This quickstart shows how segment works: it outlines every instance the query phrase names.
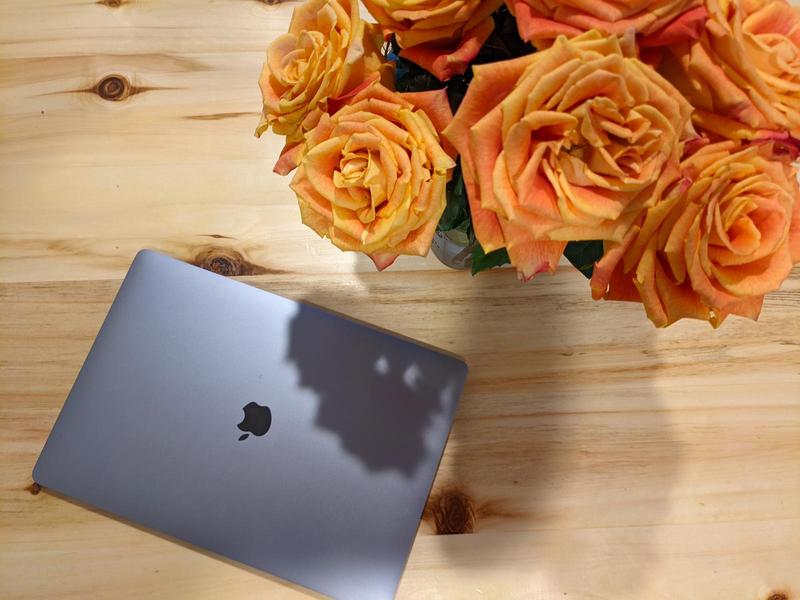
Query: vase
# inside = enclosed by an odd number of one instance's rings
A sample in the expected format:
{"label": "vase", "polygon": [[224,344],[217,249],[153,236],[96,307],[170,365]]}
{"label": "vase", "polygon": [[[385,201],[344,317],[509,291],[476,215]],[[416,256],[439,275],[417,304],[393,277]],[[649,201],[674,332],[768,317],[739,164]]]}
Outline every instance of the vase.
{"label": "vase", "polygon": [[437,229],[433,238],[432,245],[432,249],[434,254],[441,263],[450,268],[459,270],[470,269],[472,265],[472,255],[474,247],[474,242],[470,243],[468,236],[464,233],[455,229],[447,231],[441,231]]}

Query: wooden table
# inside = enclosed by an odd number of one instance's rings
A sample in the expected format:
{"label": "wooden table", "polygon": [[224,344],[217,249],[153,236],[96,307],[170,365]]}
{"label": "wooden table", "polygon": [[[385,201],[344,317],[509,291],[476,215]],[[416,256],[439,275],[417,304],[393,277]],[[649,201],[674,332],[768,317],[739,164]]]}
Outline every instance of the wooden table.
{"label": "wooden table", "polygon": [[305,299],[463,355],[472,370],[428,508],[400,588],[399,598],[786,599],[800,595],[800,271],[768,298],[760,324],[734,318],[719,331],[692,321],[659,332],[649,325],[640,306],[591,302],[586,281],[570,268],[521,286],[507,269],[477,276],[444,270],[434,260],[401,260],[389,273],[375,274],[366,259],[339,252],[302,226],[286,180],[270,173],[281,141],[252,137],[261,101],[256,83],[265,44],[285,29],[294,2],[275,6],[253,0],[4,0],[0,10],[0,598],[298,598],[304,591],[82,508],[31,486],[31,469],[134,252],[147,246],[231,275],[251,275],[246,282],[296,299]]}

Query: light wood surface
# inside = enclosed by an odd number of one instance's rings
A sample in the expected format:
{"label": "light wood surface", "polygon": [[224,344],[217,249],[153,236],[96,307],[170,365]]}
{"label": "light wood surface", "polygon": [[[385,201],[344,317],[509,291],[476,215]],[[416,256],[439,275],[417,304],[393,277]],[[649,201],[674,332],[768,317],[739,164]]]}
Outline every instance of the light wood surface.
{"label": "light wood surface", "polygon": [[[692,321],[658,332],[646,322],[641,306],[592,303],[584,278],[568,269],[522,286],[508,270],[477,276],[442,270],[434,260],[403,260],[390,273],[374,274],[367,260],[338,252],[301,225],[287,181],[270,173],[281,141],[252,137],[260,102],[256,83],[265,44],[286,28],[293,3],[274,6],[253,0],[124,0],[120,2],[3,0],[0,11],[0,598],[305,598],[300,589],[89,510],[31,486],[34,463],[135,251],[146,246],[230,274],[253,274],[246,282],[297,299],[304,299],[465,356],[472,370],[429,505],[400,587],[398,598],[671,599],[791,599],[800,594],[800,270],[767,300],[760,323],[732,318],[720,331]],[[120,101],[105,100],[112,74],[130,82],[129,96]]]}

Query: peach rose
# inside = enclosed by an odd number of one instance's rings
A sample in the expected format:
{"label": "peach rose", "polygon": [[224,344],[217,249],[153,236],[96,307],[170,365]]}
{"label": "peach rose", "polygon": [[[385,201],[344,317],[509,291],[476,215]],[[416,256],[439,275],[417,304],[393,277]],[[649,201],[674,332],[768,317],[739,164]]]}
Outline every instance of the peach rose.
{"label": "peach rose", "polygon": [[404,94],[394,93],[377,82],[362,91],[333,115],[323,115],[318,125],[307,134],[299,166],[291,185],[297,195],[303,222],[342,250],[363,252],[369,255],[379,269],[387,268],[400,254],[425,255],[429,250],[435,230],[446,204],[446,186],[455,163],[442,147],[437,132],[452,118],[445,90]]}
{"label": "peach rose", "polygon": [[296,153],[305,133],[316,125],[322,114],[328,110],[328,101],[349,94],[366,81],[373,81],[382,77],[388,81],[393,81],[393,66],[384,60],[380,52],[381,36],[379,31],[361,20],[358,1],[353,0],[308,0],[294,10],[288,33],[280,36],[269,45],[259,83],[263,98],[262,119],[256,130],[257,137],[270,127],[276,134],[286,135],[286,145],[275,171],[286,175],[294,166],[292,151]]}
{"label": "peach rose", "polygon": [[495,27],[491,15],[503,4],[503,0],[416,0],[412,3],[405,0],[364,0],[365,6],[386,32],[395,34],[399,45],[402,49],[401,56],[418,64],[434,74],[440,80],[445,81],[456,75],[464,73],[468,65],[476,56]]}
{"label": "peach rose", "polygon": [[645,45],[656,45],[673,43],[679,39],[695,39],[699,36],[707,14],[702,5],[704,0],[632,0],[621,2],[609,0],[507,0],[507,5],[516,18],[520,35],[524,39],[530,41],[540,48],[549,46],[558,35],[572,37],[592,29],[596,29],[607,35],[623,34],[632,28],[641,38]]}
{"label": "peach rose", "polygon": [[764,130],[790,132],[793,137],[800,138],[800,9],[783,0],[706,0],[709,16],[703,35],[694,44],[677,44],[672,50],[674,56],[663,65],[662,72],[681,89],[696,108],[695,123],[728,139],[754,139],[765,137]]}
{"label": "peach rose", "polygon": [[761,309],[764,294],[777,289],[788,275],[794,263],[800,261],[800,203],[796,173],[787,160],[778,160],[773,143],[743,145],[741,141],[725,141],[705,146],[690,154],[682,164],[684,178],[676,182],[655,206],[650,207],[621,243],[607,244],[605,256],[596,265],[591,282],[593,296],[598,299],[642,301],[650,319],[658,326],[666,326],[684,317],[707,320],[717,328],[730,313],[756,319]]}
{"label": "peach rose", "polygon": [[670,84],[648,66],[633,57],[632,37],[622,40],[593,31],[570,40],[561,35],[549,49],[513,60],[474,67],[474,78],[453,121],[444,133],[460,153],[476,237],[486,252],[505,247],[522,280],[545,270],[554,271],[567,240],[621,240],[643,209],[658,201],[670,173],[677,172],[682,134],[690,124],[691,107]]}

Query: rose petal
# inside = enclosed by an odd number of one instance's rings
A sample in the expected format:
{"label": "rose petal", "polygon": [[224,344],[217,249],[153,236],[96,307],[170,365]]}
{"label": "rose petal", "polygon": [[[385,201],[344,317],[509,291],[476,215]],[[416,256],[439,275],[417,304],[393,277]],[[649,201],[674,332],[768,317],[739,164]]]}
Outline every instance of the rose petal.
{"label": "rose petal", "polygon": [[[790,255],[792,263],[796,263],[800,262],[800,196],[796,191],[791,222],[788,236],[789,240]],[[796,176],[795,178],[795,186],[796,184]]]}
{"label": "rose petal", "polygon": [[[723,267],[716,265],[713,269],[713,274],[715,278],[729,293],[740,297],[761,295],[778,289],[782,283],[788,276],[792,268],[790,249],[788,245],[784,245],[777,251],[759,260],[733,267]],[[722,303],[718,305],[724,307],[727,305]]]}
{"label": "rose petal", "polygon": [[606,296],[608,290],[612,275],[616,270],[622,258],[635,240],[640,230],[638,226],[633,226],[620,243],[611,242],[605,244],[603,257],[595,264],[590,284],[593,299],[598,300]]}
{"label": "rose petal", "polygon": [[682,14],[677,18],[662,29],[652,34],[643,36],[639,42],[640,48],[650,48],[660,46],[669,46],[681,42],[693,41],[699,39],[704,29],[705,22],[708,18],[708,10],[703,6],[699,6]]}
{"label": "rose petal", "polygon": [[503,61],[489,65],[477,65],[473,67],[474,76],[460,107],[449,126],[443,131],[444,137],[450,141],[462,156],[462,160],[472,163],[469,147],[469,131],[472,126],[479,121],[493,108],[503,101],[508,94],[515,86],[520,76],[535,58],[538,54],[532,54],[511,60]]}
{"label": "rose petal", "polygon": [[708,307],[702,303],[698,296],[687,283],[678,285],[668,274],[663,264],[659,259],[656,266],[656,289],[661,300],[667,319],[665,326],[670,325],[683,318],[689,318],[709,321],[712,315]]}
{"label": "rose petal", "polygon": [[[472,160],[472,164],[479,188],[480,207],[496,212],[502,217],[510,217],[505,207],[500,204],[495,188],[494,174],[495,162],[503,147],[502,132],[502,115],[500,109],[495,108],[469,130],[469,154]],[[509,185],[506,180],[505,185]]]}
{"label": "rose petal", "polygon": [[417,45],[401,50],[400,56],[414,62],[433,74],[441,81],[447,81],[454,76],[463,74],[475,58],[494,29],[494,23],[491,18],[487,18],[472,29],[466,31],[456,47],[452,48],[443,47],[438,43],[432,43]]}
{"label": "rose petal", "polygon": [[537,274],[546,271],[554,273],[566,245],[566,242],[536,241],[532,240],[529,234],[523,229],[508,221],[501,220],[501,225],[506,242],[506,248],[512,264],[517,270],[518,276],[521,281],[528,281]]}
{"label": "rose petal", "polygon": [[378,253],[372,253],[368,254],[369,258],[373,261],[377,270],[382,271],[388,268],[395,262],[399,255],[394,254]]}
{"label": "rose petal", "polygon": [[401,96],[415,106],[425,112],[430,119],[436,130],[440,134],[442,145],[445,150],[450,156],[454,158],[459,154],[452,144],[445,138],[441,134],[453,120],[453,114],[448,100],[447,91],[444,89],[419,92],[412,92],[402,93]]}
{"label": "rose petal", "polygon": [[639,293],[648,318],[658,327],[665,327],[670,323],[666,309],[656,287],[656,271],[658,267],[656,255],[657,245],[657,239],[652,237],[637,266],[633,281]]}
{"label": "rose petal", "polygon": [[532,5],[525,0],[509,0],[508,4],[517,21],[520,37],[524,40],[536,42],[540,47],[540,40],[550,40],[562,35],[573,37],[581,33],[581,29],[549,19],[542,18]]}
{"label": "rose petal", "polygon": [[752,297],[744,298],[734,303],[729,304],[725,310],[720,309],[716,309],[713,314],[709,319],[714,328],[718,328],[727,317],[728,315],[732,314],[745,317],[755,321],[758,320],[763,304],[764,296],[754,296]]}
{"label": "rose petal", "polygon": [[304,144],[299,143],[285,145],[281,152],[280,156],[273,169],[276,174],[284,176],[289,174],[297,167],[300,158],[304,150]]}

